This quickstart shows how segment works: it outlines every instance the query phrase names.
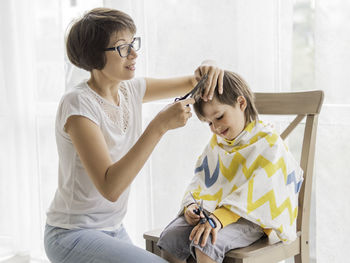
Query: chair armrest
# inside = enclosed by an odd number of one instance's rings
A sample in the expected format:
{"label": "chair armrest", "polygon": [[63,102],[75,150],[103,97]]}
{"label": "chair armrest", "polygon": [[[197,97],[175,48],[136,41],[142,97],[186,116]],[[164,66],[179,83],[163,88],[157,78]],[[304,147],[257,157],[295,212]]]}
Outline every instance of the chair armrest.
{"label": "chair armrest", "polygon": [[157,229],[153,229],[155,230],[148,231],[143,234],[144,239],[147,240],[151,241],[156,242],[158,241],[161,233],[163,229],[159,228]]}

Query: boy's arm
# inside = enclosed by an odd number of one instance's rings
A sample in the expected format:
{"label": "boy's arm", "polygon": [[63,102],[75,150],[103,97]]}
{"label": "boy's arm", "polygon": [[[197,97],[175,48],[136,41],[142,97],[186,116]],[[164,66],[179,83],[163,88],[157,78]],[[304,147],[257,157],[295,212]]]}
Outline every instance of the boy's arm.
{"label": "boy's arm", "polygon": [[[224,207],[219,207],[212,213],[220,222],[222,224],[222,228],[232,223],[233,223],[237,222],[240,217],[240,216],[235,213]],[[272,231],[272,229],[263,229],[264,233],[269,236]]]}
{"label": "boy's arm", "polygon": [[232,223],[233,223],[237,222],[240,217],[240,216],[235,213],[224,207],[219,207],[212,213],[220,222],[222,224],[222,228]]}

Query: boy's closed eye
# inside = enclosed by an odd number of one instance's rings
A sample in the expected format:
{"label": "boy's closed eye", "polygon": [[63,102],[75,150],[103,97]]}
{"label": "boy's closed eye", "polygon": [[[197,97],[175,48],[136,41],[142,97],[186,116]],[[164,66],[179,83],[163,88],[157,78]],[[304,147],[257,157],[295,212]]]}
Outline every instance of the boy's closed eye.
{"label": "boy's closed eye", "polygon": [[216,118],[218,120],[222,119],[224,115],[223,113],[222,115]]}
{"label": "boy's closed eye", "polygon": [[[220,116],[215,119],[218,120],[219,120],[223,118],[224,114],[220,115]],[[210,127],[212,124],[212,122],[207,123],[209,124]]]}

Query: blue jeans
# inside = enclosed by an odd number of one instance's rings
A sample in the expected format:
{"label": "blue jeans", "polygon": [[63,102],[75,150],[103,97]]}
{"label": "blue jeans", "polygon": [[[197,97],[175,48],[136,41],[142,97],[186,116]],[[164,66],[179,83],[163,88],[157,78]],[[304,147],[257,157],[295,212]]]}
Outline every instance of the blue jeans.
{"label": "blue jeans", "polygon": [[62,262],[83,263],[112,262],[116,263],[147,262],[163,263],[168,262],[145,250],[133,245],[124,227],[122,226],[115,231],[104,231],[89,229],[65,229],[46,225],[44,239],[45,251],[50,261],[54,263]]}

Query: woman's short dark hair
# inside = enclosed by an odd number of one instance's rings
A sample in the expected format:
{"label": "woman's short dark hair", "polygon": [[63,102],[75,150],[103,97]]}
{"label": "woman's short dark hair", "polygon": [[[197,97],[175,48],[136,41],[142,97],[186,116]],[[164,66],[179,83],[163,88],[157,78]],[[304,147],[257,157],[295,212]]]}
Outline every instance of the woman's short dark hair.
{"label": "woman's short dark hair", "polygon": [[[246,125],[250,122],[258,119],[258,113],[256,109],[254,101],[255,99],[253,92],[249,88],[247,84],[244,79],[237,74],[229,71],[224,71],[223,84],[223,93],[219,94],[218,90],[218,86],[216,86],[213,98],[214,99],[223,104],[234,106],[236,105],[238,96],[243,96],[247,102],[247,106],[245,110],[245,115]],[[206,102],[201,98],[201,94],[197,92],[194,96],[196,101],[194,104],[194,109],[199,119],[203,119],[205,117],[203,111],[203,107]]]}
{"label": "woman's short dark hair", "polygon": [[131,17],[125,13],[114,9],[104,8],[95,8],[88,12],[81,18],[73,22],[68,35],[66,43],[67,54],[70,61],[78,67],[90,71],[96,69],[100,70],[103,69],[106,63],[105,49],[109,43],[111,36],[116,33],[126,30],[135,35],[136,31],[136,27]]}

